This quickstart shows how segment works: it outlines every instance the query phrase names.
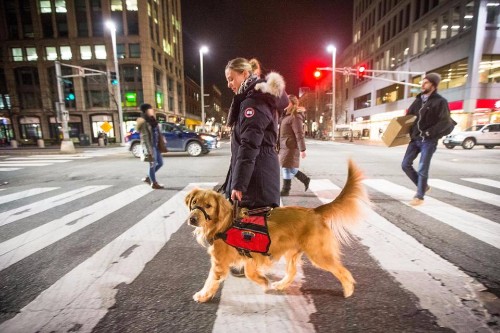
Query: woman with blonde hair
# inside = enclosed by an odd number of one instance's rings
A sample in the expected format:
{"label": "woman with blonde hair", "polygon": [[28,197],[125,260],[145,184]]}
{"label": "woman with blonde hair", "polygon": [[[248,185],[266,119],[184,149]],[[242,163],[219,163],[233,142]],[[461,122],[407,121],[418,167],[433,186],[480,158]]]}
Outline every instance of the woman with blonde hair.
{"label": "woman with blonde hair", "polygon": [[294,95],[288,95],[290,103],[280,123],[279,156],[283,179],[283,186],[281,192],[281,196],[288,196],[291,188],[291,180],[295,177],[304,184],[306,192],[309,188],[310,178],[299,170],[300,162],[300,158],[306,158],[306,149],[303,129],[304,115],[305,108],[299,106],[299,99]]}

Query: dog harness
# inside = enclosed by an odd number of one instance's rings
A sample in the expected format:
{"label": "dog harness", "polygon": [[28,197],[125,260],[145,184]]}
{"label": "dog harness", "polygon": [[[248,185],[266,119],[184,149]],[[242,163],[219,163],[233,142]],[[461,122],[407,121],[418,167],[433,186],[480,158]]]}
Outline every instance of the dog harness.
{"label": "dog harness", "polygon": [[221,239],[227,244],[235,248],[240,255],[251,258],[251,252],[254,252],[270,256],[268,252],[271,244],[271,240],[268,229],[267,222],[267,218],[272,208],[270,207],[266,207],[250,210],[241,218],[238,217],[238,202],[236,201],[233,207],[233,223],[231,227],[224,232],[216,234],[214,240]]}

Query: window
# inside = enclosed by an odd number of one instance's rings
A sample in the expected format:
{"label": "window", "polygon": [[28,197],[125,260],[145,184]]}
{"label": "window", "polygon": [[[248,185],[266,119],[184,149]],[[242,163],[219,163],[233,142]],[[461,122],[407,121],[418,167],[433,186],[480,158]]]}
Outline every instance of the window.
{"label": "window", "polygon": [[111,0],[111,11],[123,11],[123,7],[122,0]]}
{"label": "window", "polygon": [[72,54],[70,46],[62,46],[60,47],[61,59],[64,60],[71,60],[72,58]]}
{"label": "window", "polygon": [[467,29],[472,27],[473,20],[474,16],[474,3],[475,2],[471,1],[470,2],[466,4],[465,9],[464,18],[463,16],[464,22],[464,29]]}
{"label": "window", "polygon": [[92,59],[92,55],[91,46],[80,46],[80,58],[83,60],[87,60]]}
{"label": "window", "polygon": [[78,30],[78,37],[88,37],[89,35],[88,25],[87,18],[87,13],[86,0],[75,0],[76,17],[78,17],[77,32]]}
{"label": "window", "polygon": [[163,109],[163,93],[159,92],[156,92],[156,97],[155,99],[156,103],[156,107],[160,109]]}
{"label": "window", "polygon": [[95,58],[98,59],[106,59],[107,57],[106,48],[105,50],[105,45],[95,45],[94,50],[95,48]]}
{"label": "window", "polygon": [[420,31],[420,39],[419,52],[422,52],[426,50],[428,46],[428,29],[426,25],[425,27],[421,28]]}
{"label": "window", "polygon": [[129,44],[129,57],[132,58],[139,58],[140,56],[140,44]]}
{"label": "window", "polygon": [[452,37],[458,34],[460,29],[460,7],[455,7],[452,13],[451,33],[451,37]]}
{"label": "window", "polygon": [[22,48],[12,48],[12,57],[13,61],[23,61],[23,55]]}
{"label": "window", "polygon": [[102,13],[101,0],[90,0],[91,8],[91,19],[93,23],[92,25],[93,31],[93,36],[102,36],[104,35],[103,30],[104,28],[102,23],[103,21]]}
{"label": "window", "polygon": [[117,49],[117,58],[121,59],[126,58],[125,49],[125,45],[123,44],[118,44],[116,45]]}
{"label": "window", "polygon": [[126,0],[126,5],[127,11],[138,11],[138,7],[137,0]]}
{"label": "window", "polygon": [[468,67],[467,59],[463,59],[458,61],[436,69],[430,70],[427,72],[435,72],[441,75],[442,79],[438,87],[438,90],[444,90],[465,85],[466,83]]}
{"label": "window", "polygon": [[438,21],[434,20],[430,23],[430,47],[434,47],[437,43],[437,39],[438,35],[437,30],[437,22]]}
{"label": "window", "polygon": [[137,93],[135,92],[125,92],[125,106],[128,107],[136,107],[137,105]]}
{"label": "window", "polygon": [[479,70],[479,83],[500,83],[500,55],[483,55],[480,63]]}
{"label": "window", "polygon": [[161,78],[162,76],[160,71],[156,70],[154,71],[155,83],[155,84],[160,87],[161,87]]}
{"label": "window", "polygon": [[50,13],[52,12],[51,1],[49,0],[41,0],[39,1],[40,11],[42,13]]}
{"label": "window", "polygon": [[46,59],[49,60],[57,60],[58,56],[57,57],[57,52],[56,47],[46,47]]}
{"label": "window", "polygon": [[400,100],[404,98],[404,86],[399,84],[394,84],[379,90],[377,90],[376,95],[376,105],[395,102],[395,101]]}
{"label": "window", "polygon": [[487,19],[486,21],[488,25],[490,25],[498,27],[500,23],[500,3],[491,3],[491,5],[487,5],[486,10],[487,8]]}
{"label": "window", "polygon": [[371,93],[368,93],[368,94],[355,98],[354,99],[354,110],[362,109],[365,108],[370,107],[371,103]]}
{"label": "window", "polygon": [[27,60],[30,61],[36,61],[38,58],[37,51],[36,53],[36,48],[32,47],[28,47],[26,48]]}
{"label": "window", "polygon": [[65,13],[67,12],[66,5],[66,0],[57,0],[55,1],[56,13]]}

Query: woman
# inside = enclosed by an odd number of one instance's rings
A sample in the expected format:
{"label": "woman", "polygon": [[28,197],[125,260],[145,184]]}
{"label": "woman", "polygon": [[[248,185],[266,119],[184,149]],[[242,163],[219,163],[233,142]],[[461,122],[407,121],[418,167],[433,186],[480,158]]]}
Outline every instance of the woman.
{"label": "woman", "polygon": [[156,173],[163,165],[162,153],[167,152],[165,140],[155,116],[155,112],[150,104],[143,104],[139,107],[143,115],[137,119],[137,130],[141,135],[141,144],[143,152],[143,160],[149,162],[149,171],[148,176],[142,179],[146,183],[150,185],[154,189],[163,189],[164,187],[157,182]]}
{"label": "woman", "polygon": [[307,191],[311,179],[299,170],[300,158],[306,158],[306,149],[303,129],[304,113],[305,109],[299,106],[299,102],[297,97],[293,95],[289,95],[290,104],[280,122],[280,131],[279,160],[282,167],[283,185],[281,192],[281,196],[288,196],[291,186],[291,181],[294,176],[305,185],[305,191]]}
{"label": "woman", "polygon": [[280,166],[277,153],[275,148],[278,135],[277,129],[278,121],[276,106],[276,100],[284,90],[284,82],[280,74],[270,73],[267,77],[267,81],[258,77],[252,73],[252,68],[248,60],[244,58],[237,58],[229,61],[225,69],[225,74],[229,87],[235,93],[228,117],[228,126],[232,127],[231,142],[231,160],[229,172],[223,189],[229,198],[240,201],[240,206],[252,209],[262,207],[278,207],[280,202],[279,185]]}

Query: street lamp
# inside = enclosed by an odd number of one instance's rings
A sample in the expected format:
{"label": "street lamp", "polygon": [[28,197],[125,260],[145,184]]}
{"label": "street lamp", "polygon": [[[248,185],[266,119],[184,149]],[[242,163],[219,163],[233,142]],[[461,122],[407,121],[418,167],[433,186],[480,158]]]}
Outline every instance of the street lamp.
{"label": "street lamp", "polygon": [[115,72],[116,74],[116,94],[117,104],[119,119],[119,130],[121,137],[121,142],[123,146],[125,143],[125,133],[126,129],[123,123],[123,117],[121,97],[120,79],[118,61],[117,55],[116,38],[116,27],[113,21],[106,21],[106,25],[109,29],[111,33],[113,52]]}
{"label": "street lamp", "polygon": [[332,140],[335,140],[334,136],[335,132],[335,84],[336,56],[336,49],[333,45],[329,45],[327,48],[328,52],[332,53]]}
{"label": "street lamp", "polygon": [[199,50],[200,58],[200,78],[201,98],[201,106],[202,128],[204,132],[205,130],[205,113],[204,106],[205,108],[204,101],[204,90],[203,69],[203,54],[208,53],[208,49],[206,46],[202,46]]}

